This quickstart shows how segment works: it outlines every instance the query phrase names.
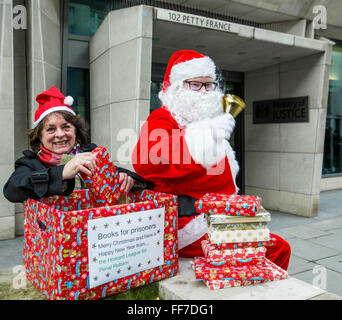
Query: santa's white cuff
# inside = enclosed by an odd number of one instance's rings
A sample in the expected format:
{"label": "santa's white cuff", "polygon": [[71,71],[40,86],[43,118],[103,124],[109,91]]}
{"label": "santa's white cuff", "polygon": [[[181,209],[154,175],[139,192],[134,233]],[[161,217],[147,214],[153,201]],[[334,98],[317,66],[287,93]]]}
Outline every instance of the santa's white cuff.
{"label": "santa's white cuff", "polygon": [[209,168],[218,163],[227,156],[229,149],[229,142],[225,139],[214,139],[212,131],[209,120],[203,120],[189,124],[186,128],[184,137],[189,151],[191,155],[195,162],[200,164],[206,168]]}
{"label": "santa's white cuff", "polygon": [[199,239],[208,232],[208,228],[206,220],[204,214],[200,214],[194,218],[180,230],[178,230],[178,249],[180,250],[185,247],[198,240]]}

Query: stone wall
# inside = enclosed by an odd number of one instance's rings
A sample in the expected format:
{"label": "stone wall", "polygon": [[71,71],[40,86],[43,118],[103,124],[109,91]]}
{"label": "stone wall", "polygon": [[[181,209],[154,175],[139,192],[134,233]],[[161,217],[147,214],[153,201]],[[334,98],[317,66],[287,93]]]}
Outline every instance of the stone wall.
{"label": "stone wall", "polygon": [[[15,156],[14,131],[14,54],[13,46],[12,9],[13,5],[12,0],[0,0],[0,109],[1,113],[0,122],[0,143],[3,147],[3,151],[0,155],[0,185],[3,186],[7,180],[11,171],[13,172]],[[0,196],[0,240],[14,238],[15,236],[15,206],[6,200],[1,191]]]}
{"label": "stone wall", "polygon": [[[259,194],[263,199],[264,206],[270,209],[311,217],[316,216],[318,211],[324,143],[324,136],[328,91],[328,84],[330,63],[331,45],[327,44],[325,54],[316,54],[289,62],[245,73],[245,90],[247,106],[245,118],[245,154],[246,162],[245,175],[246,193]],[[309,123],[295,123],[253,124],[253,116],[252,109],[253,101],[296,97],[309,96]]]}
{"label": "stone wall", "polygon": [[149,113],[150,86],[152,51],[152,23],[153,13],[152,8],[144,6],[139,6],[110,12],[90,42],[90,91],[91,125],[92,141],[99,145],[104,145],[110,152],[114,161],[118,165],[131,169],[131,159],[132,149],[136,143],[140,130],[140,122],[145,121]]}

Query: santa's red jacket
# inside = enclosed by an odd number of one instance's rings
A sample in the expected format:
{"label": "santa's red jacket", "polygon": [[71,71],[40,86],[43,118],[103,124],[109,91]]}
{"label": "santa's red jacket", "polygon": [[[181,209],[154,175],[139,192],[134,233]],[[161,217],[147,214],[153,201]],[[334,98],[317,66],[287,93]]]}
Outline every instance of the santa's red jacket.
{"label": "santa's red jacket", "polygon": [[235,159],[235,154],[226,140],[225,145],[221,154],[215,154],[215,152],[205,152],[209,149],[213,149],[215,142],[211,136],[210,132],[201,126],[190,126],[185,129],[181,129],[170,113],[166,108],[162,107],[152,112],[143,126],[141,131],[139,140],[133,152],[132,161],[135,171],[144,178],[151,181],[155,184],[154,190],[179,195],[186,195],[197,199],[208,192],[229,194],[233,194],[237,192],[237,188],[234,180],[238,170],[238,165]]}
{"label": "santa's red jacket", "polygon": [[[208,192],[233,194],[238,191],[235,181],[238,170],[238,165],[235,159],[235,154],[226,140],[219,147],[216,153],[211,150],[215,143],[210,132],[206,130],[205,122],[192,123],[185,129],[181,129],[166,107],[162,107],[152,112],[143,126],[141,131],[139,140],[133,152],[132,159],[133,167],[138,174],[154,183],[154,190],[179,195],[186,195],[197,199]],[[189,257],[202,256],[201,241],[207,231],[207,226],[202,215],[179,217],[178,246],[180,251],[180,255]],[[266,257],[284,269],[288,267],[291,251],[289,244],[279,236],[271,234],[276,240],[276,244],[267,249]],[[204,158],[203,154],[210,154]]]}
{"label": "santa's red jacket", "polygon": [[[135,171],[141,176],[154,183],[154,190],[177,195],[185,195],[197,199],[209,192],[229,194],[234,194],[238,190],[235,183],[235,179],[238,169],[238,165],[235,159],[235,154],[227,141],[222,145],[217,146],[205,121],[200,121],[194,125],[190,125],[185,129],[181,129],[166,107],[163,107],[152,112],[142,127],[139,140],[133,152],[132,161]],[[194,216],[179,217],[179,230],[178,234],[179,250],[201,238],[207,231],[207,225],[202,214]]]}

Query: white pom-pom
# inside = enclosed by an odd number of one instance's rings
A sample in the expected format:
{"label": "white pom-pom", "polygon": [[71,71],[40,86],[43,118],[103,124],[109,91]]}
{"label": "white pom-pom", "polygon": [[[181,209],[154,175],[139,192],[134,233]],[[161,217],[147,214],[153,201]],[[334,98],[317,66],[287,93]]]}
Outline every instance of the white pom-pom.
{"label": "white pom-pom", "polygon": [[67,96],[66,98],[65,96],[64,102],[66,105],[71,106],[72,105],[74,101],[73,97],[69,96]]}

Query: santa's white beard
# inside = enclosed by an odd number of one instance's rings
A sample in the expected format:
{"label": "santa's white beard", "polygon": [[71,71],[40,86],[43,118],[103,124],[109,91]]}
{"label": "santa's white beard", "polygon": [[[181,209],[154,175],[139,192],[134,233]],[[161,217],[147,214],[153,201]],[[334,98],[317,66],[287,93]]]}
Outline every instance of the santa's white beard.
{"label": "santa's white beard", "polygon": [[194,91],[186,89],[181,86],[170,86],[166,92],[159,95],[163,105],[167,107],[174,118],[180,127],[185,127],[192,122],[215,117],[223,113],[222,106],[222,92],[217,90],[204,93]]}

